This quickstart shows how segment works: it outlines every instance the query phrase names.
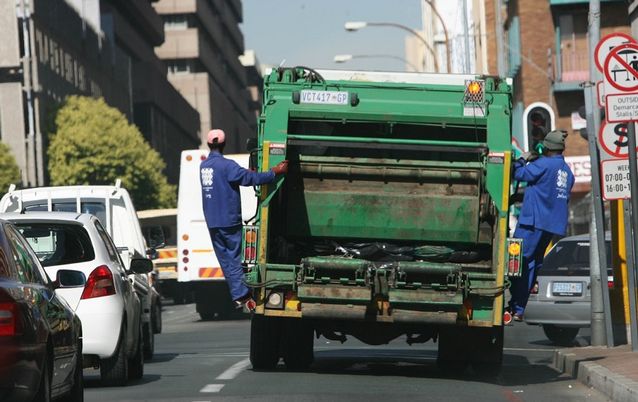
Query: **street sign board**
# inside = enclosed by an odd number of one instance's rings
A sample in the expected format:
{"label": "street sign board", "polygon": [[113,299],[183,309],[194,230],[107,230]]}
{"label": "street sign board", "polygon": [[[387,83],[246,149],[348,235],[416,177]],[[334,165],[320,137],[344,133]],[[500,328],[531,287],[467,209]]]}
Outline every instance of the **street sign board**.
{"label": "street sign board", "polygon": [[606,120],[609,122],[619,122],[638,121],[638,93],[628,93],[624,94],[619,94],[607,95],[605,103],[606,111]]}
{"label": "street sign board", "polygon": [[601,159],[611,159],[628,158],[628,148],[627,123],[610,123],[602,122],[599,132],[598,138],[598,142],[600,146],[601,154]]}
{"label": "street sign board", "polygon": [[610,159],[601,162],[602,196],[603,200],[608,200],[631,199],[631,188],[629,167],[629,163],[628,159]]}
{"label": "street sign board", "polygon": [[622,45],[628,43],[636,43],[636,40],[627,34],[621,33],[612,33],[601,38],[596,47],[595,50],[594,58],[597,69],[602,73],[605,60],[610,51],[617,46]]}
{"label": "street sign board", "polygon": [[[613,88],[623,92],[638,92],[638,44],[633,43],[623,44],[612,49],[605,60],[604,71],[605,81],[610,84]],[[606,92],[607,95],[611,95],[611,92]]]}

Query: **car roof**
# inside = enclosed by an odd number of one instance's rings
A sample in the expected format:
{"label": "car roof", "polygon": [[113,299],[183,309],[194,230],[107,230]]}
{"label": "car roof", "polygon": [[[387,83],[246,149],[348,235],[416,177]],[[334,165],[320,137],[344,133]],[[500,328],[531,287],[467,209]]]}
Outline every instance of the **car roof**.
{"label": "car roof", "polygon": [[[566,237],[560,239],[559,242],[573,241],[584,242],[589,242],[590,240],[590,234],[586,233],[587,234],[582,234]],[[605,236],[605,241],[610,241],[611,239],[611,235],[608,231]]]}
{"label": "car roof", "polygon": [[89,224],[94,217],[92,214],[79,214],[75,212],[40,211],[34,211],[22,214],[18,213],[1,213],[0,218],[9,221],[16,223],[19,222],[75,222],[83,224]]}

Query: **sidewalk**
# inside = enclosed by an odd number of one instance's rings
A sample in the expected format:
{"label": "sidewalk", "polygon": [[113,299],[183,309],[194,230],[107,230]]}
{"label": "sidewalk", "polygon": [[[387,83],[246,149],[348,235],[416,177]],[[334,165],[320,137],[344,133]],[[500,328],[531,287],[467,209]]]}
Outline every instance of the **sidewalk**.
{"label": "sidewalk", "polygon": [[585,347],[561,349],[555,351],[553,363],[554,368],[562,373],[566,373],[609,397],[612,401],[625,402],[638,402],[638,352],[632,353],[630,345],[624,345],[612,348],[598,347]]}

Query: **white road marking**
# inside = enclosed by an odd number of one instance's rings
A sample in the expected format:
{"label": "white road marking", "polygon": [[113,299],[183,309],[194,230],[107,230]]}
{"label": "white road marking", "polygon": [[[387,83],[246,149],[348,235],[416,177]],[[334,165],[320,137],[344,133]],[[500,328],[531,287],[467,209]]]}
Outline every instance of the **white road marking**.
{"label": "white road marking", "polygon": [[232,366],[217,377],[216,376],[216,380],[231,380],[235,378],[238,374],[247,368],[251,365],[249,358],[242,360]]}
{"label": "white road marking", "polygon": [[224,386],[226,384],[209,384],[205,386],[199,391],[202,393],[215,393],[220,392],[220,391]]}

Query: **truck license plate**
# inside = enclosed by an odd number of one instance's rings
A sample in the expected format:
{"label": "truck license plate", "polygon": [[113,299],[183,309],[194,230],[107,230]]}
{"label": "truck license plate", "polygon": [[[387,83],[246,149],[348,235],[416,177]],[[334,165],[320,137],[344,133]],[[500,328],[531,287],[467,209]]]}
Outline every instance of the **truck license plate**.
{"label": "truck license plate", "polygon": [[552,291],[553,295],[562,296],[578,296],[582,295],[582,282],[553,282],[552,287]]}
{"label": "truck license plate", "polygon": [[348,92],[342,91],[329,91],[307,90],[300,90],[300,102],[308,104],[321,104],[344,105],[348,105]]}

